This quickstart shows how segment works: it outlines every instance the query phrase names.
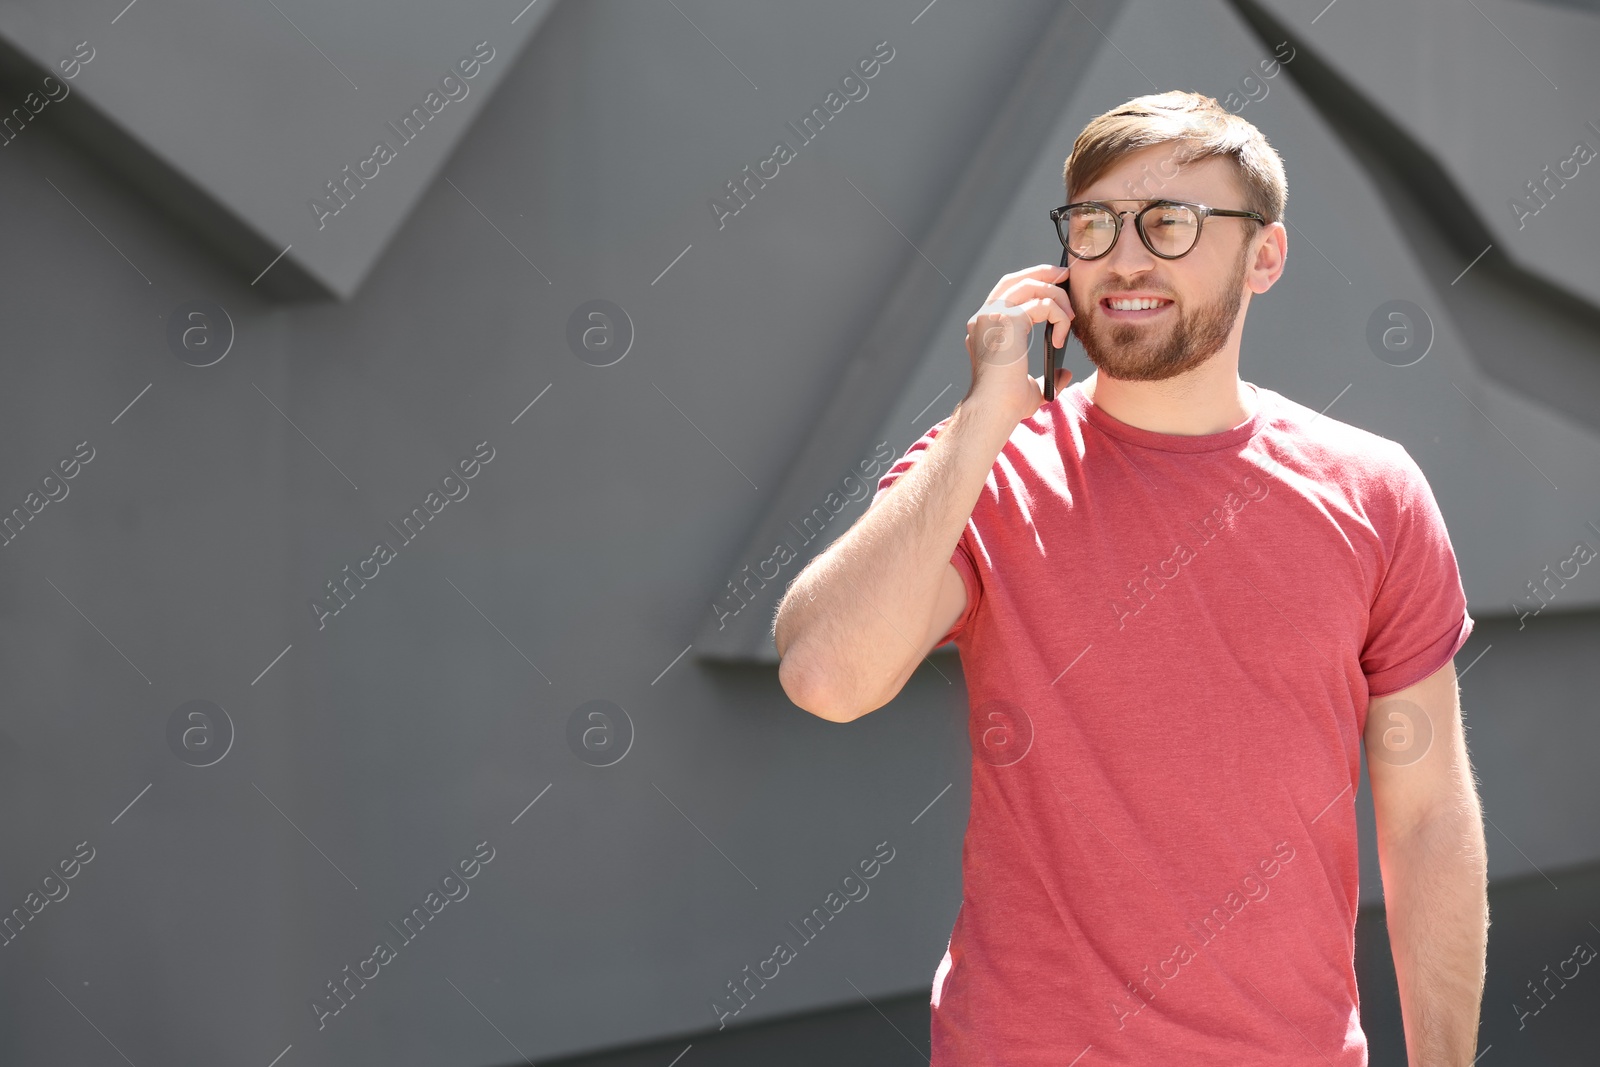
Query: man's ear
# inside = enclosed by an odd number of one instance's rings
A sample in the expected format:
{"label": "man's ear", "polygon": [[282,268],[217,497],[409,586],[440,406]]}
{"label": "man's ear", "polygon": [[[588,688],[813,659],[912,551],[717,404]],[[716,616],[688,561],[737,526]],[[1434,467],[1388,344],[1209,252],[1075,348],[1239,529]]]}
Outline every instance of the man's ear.
{"label": "man's ear", "polygon": [[1261,294],[1269,290],[1285,269],[1286,259],[1287,230],[1282,222],[1275,221],[1262,228],[1263,237],[1257,244],[1247,275],[1247,280],[1252,293]]}

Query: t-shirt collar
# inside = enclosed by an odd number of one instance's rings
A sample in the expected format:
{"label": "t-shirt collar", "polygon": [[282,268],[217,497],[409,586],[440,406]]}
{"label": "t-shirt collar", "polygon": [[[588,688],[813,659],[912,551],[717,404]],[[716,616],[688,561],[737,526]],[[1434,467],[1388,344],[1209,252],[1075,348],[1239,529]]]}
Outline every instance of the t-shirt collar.
{"label": "t-shirt collar", "polygon": [[1082,380],[1072,383],[1060,396],[1085,420],[1100,431],[1132,445],[1172,452],[1200,453],[1238,446],[1255,436],[1268,422],[1269,390],[1263,390],[1248,381],[1244,383],[1254,392],[1256,400],[1252,415],[1238,425],[1212,434],[1194,435],[1168,434],[1136,427],[1118,420],[1090,401],[1082,389]]}

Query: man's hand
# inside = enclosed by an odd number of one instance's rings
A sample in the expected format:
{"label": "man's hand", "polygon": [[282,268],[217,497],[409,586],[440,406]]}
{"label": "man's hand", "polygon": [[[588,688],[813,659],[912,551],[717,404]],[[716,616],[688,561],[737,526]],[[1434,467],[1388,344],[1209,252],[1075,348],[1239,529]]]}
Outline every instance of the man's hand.
{"label": "man's hand", "polygon": [[[1069,268],[1042,264],[1001,277],[983,306],[968,320],[966,343],[972,361],[973,379],[968,397],[981,393],[1021,421],[1035,413],[1043,401],[1042,381],[1027,374],[1031,326],[1039,321],[1047,324],[1056,347],[1064,347],[1074,314],[1062,283],[1068,278]],[[1064,369],[1057,371],[1057,391],[1070,380],[1071,372]]]}

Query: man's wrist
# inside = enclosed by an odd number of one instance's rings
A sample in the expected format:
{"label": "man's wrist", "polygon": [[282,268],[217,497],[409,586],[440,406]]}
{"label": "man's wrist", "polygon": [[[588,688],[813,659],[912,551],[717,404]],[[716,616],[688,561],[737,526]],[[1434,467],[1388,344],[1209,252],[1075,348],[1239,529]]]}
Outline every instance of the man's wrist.
{"label": "man's wrist", "polygon": [[1008,438],[1011,432],[1026,416],[1018,412],[1014,406],[1014,397],[1009,394],[997,383],[991,384],[994,379],[979,379],[957,405],[956,414],[968,423],[980,425],[996,432],[1003,432],[1004,438]]}

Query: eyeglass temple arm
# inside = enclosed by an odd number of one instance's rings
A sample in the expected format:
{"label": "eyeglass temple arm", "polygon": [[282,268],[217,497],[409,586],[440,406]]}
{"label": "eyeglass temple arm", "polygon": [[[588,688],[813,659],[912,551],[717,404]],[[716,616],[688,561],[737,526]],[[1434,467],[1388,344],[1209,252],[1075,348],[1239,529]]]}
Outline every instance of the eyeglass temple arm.
{"label": "eyeglass temple arm", "polygon": [[[1065,345],[1059,348],[1052,343],[1053,331],[1053,324],[1047,320],[1044,324],[1045,364],[1044,371],[1044,397],[1047,402],[1055,400],[1055,381],[1061,355],[1064,351]],[[1070,250],[1063,247],[1060,263],[1061,267],[1070,267]]]}

